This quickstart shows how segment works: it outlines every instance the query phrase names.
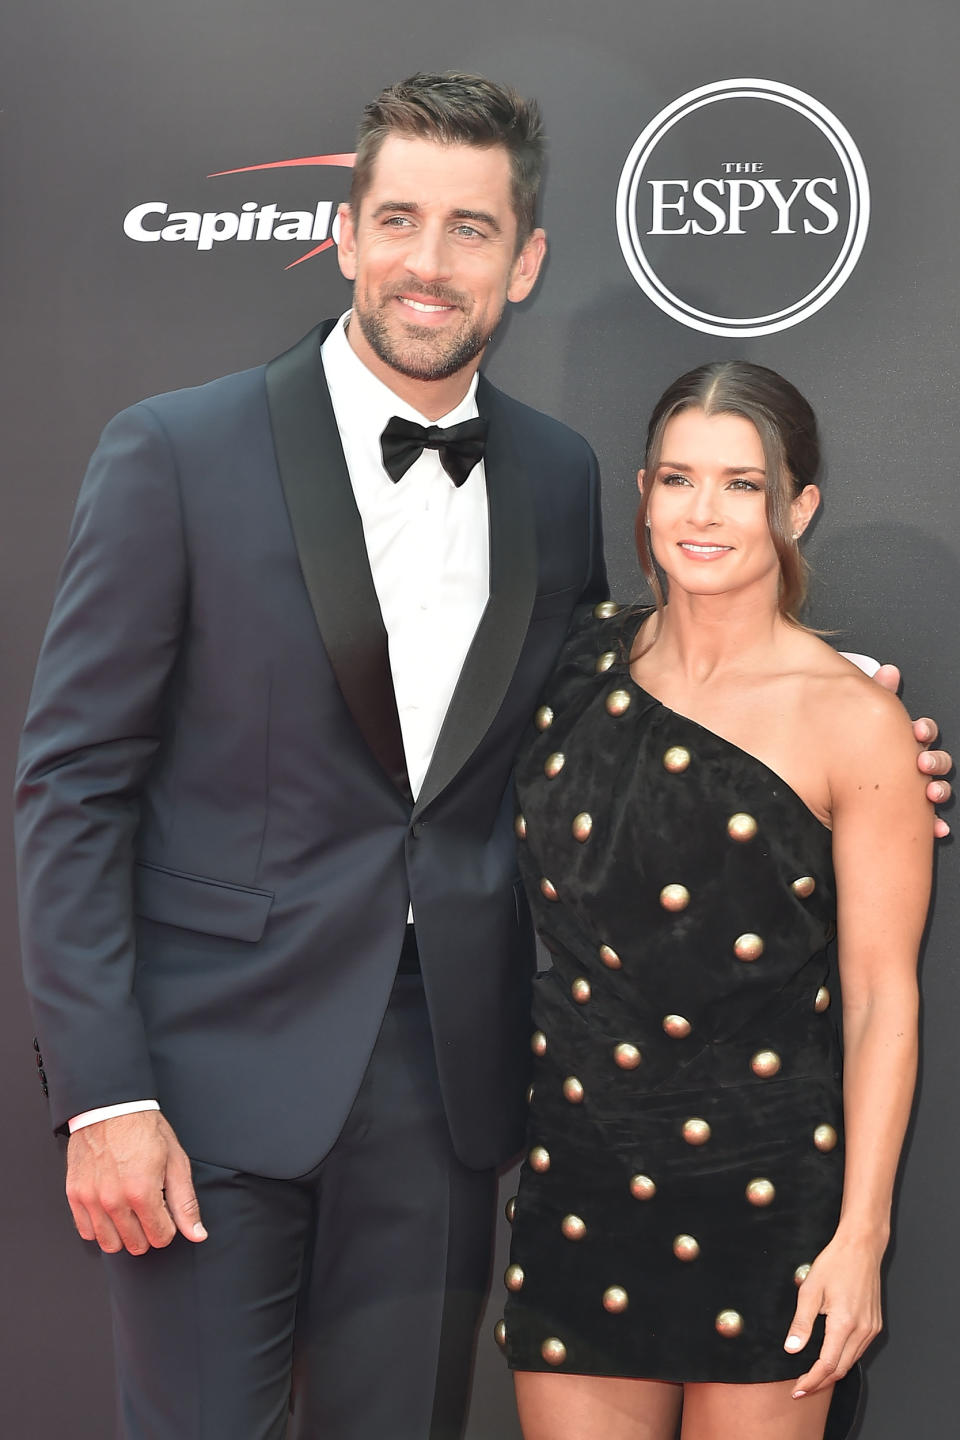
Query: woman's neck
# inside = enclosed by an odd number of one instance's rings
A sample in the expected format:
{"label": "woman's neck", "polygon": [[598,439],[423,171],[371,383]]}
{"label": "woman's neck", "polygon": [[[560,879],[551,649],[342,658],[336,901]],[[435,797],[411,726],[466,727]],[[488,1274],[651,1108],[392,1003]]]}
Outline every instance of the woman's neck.
{"label": "woman's neck", "polygon": [[[655,639],[652,651],[643,653],[641,665],[649,653],[651,667],[669,666],[671,672],[682,676],[690,685],[698,685],[725,671],[738,672],[765,668],[777,643],[790,628],[768,595],[746,596],[741,592],[716,596],[705,596],[679,591],[671,594],[668,604],[661,614],[652,616],[645,627],[644,644]],[[651,636],[650,625],[656,628]]]}

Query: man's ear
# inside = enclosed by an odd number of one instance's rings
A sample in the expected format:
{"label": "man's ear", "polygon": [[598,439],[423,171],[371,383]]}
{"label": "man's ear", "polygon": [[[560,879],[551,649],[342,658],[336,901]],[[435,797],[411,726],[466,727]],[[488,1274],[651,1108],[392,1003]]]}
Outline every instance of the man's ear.
{"label": "man's ear", "polygon": [[530,294],[538,278],[546,253],[546,236],[543,228],[536,228],[531,234],[521,249],[514,262],[507,291],[507,299],[513,302],[521,301]]}
{"label": "man's ear", "polygon": [[356,278],[356,235],[352,207],[347,203],[341,203],[338,207],[339,234],[338,247],[338,261],[341,272],[346,279],[352,281]]}

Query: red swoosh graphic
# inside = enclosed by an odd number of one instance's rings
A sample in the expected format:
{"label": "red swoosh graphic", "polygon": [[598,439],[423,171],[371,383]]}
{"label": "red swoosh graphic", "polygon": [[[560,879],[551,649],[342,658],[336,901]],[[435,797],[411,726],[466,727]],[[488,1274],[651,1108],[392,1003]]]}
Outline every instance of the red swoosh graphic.
{"label": "red swoosh graphic", "polygon": [[286,271],[296,266],[311,258],[332,246],[334,242],[330,237],[308,253],[300,257],[284,267]]}
{"label": "red swoosh graphic", "polygon": [[[305,166],[329,166],[353,168],[357,152],[342,153],[287,159],[210,173],[206,178],[216,178],[228,175],[281,168]],[[312,250],[283,268],[289,270],[331,247],[334,243],[332,239],[327,239]]]}
{"label": "red swoosh graphic", "polygon": [[206,178],[216,178],[220,176],[263,170],[301,166],[318,166],[325,165],[349,168],[355,164],[356,152],[287,159],[212,173]]}

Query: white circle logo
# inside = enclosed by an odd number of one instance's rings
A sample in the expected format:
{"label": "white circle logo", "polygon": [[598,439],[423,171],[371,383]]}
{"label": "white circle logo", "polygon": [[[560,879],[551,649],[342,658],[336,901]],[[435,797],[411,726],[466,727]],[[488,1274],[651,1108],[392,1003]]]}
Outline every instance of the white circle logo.
{"label": "white circle logo", "polygon": [[645,294],[674,320],[709,334],[748,337],[774,333],[802,322],[828,303],[848,279],[860,257],[870,222],[869,182],[861,154],[847,129],[821,102],[796,88],[771,80],[739,79],[712,83],[684,94],[656,115],[639,136],[622,169],[617,197],[617,228],[625,263]]}

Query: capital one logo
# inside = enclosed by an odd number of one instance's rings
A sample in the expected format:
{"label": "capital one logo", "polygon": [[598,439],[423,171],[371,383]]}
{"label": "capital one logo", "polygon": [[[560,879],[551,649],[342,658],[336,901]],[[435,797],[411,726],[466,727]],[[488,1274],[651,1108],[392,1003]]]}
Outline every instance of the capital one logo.
{"label": "capital one logo", "polygon": [[857,265],[868,231],[870,207],[868,178],[859,150],[841,121],[814,97],[778,81],[739,79],[712,83],[686,93],[652,118],[631,149],[621,174],[616,207],[619,242],[630,273],[651,301],[678,322],[709,334],[747,337],[773,333],[803,322],[833,299]]}
{"label": "capital one logo", "polygon": [[[287,264],[284,269],[291,269],[333,246],[339,238],[333,200],[310,198],[310,208],[285,208],[274,201],[243,200],[236,209],[201,210],[180,208],[161,200],[145,201],[131,208],[123,219],[123,230],[128,238],[140,243],[190,243],[199,251],[206,251],[230,241],[279,241],[319,242]],[[205,178],[212,179],[261,171],[323,166],[351,168],[355,160],[354,153],[340,153],[281,160],[214,173]]]}

